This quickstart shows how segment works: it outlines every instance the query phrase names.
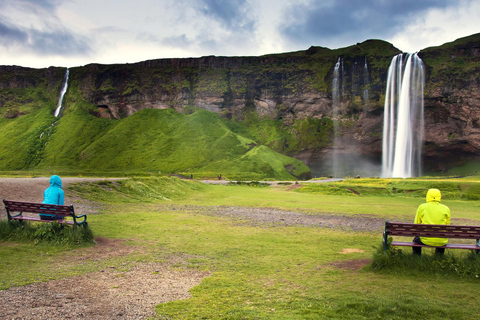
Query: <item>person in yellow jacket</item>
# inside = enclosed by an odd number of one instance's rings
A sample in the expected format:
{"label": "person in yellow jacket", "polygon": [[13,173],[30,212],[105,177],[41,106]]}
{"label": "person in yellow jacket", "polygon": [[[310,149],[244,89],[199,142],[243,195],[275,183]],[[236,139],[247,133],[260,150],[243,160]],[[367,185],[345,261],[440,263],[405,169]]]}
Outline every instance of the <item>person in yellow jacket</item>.
{"label": "person in yellow jacket", "polygon": [[[419,224],[441,224],[450,225],[450,210],[447,206],[440,203],[441,199],[441,192],[437,189],[429,189],[426,196],[426,203],[421,204],[417,209],[414,223]],[[416,236],[413,241],[414,242],[431,246],[443,246],[447,244],[448,240],[449,239],[443,238],[420,237]],[[414,255],[415,254],[421,255],[421,247],[412,247]],[[446,248],[436,248],[436,254],[444,254]]]}

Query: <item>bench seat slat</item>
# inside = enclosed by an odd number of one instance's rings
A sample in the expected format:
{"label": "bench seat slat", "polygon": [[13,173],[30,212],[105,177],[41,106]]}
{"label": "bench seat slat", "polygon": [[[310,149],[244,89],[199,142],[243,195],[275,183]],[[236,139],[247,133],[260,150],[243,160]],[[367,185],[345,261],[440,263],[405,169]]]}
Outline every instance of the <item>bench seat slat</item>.
{"label": "bench seat slat", "polygon": [[18,217],[12,217],[11,220],[26,220],[30,221],[47,222],[53,222],[55,221],[61,224],[64,223],[70,224],[73,225],[74,223],[74,221],[68,220],[48,220],[35,217],[25,216],[22,216]]}
{"label": "bench seat slat", "polygon": [[412,242],[411,242],[392,241],[391,245],[396,246],[400,246],[421,247],[434,248],[461,249],[480,250],[480,247],[475,245],[476,244],[448,244],[444,246],[432,246],[424,245]]}
{"label": "bench seat slat", "polygon": [[393,232],[389,231],[389,235],[394,236],[414,236],[429,237],[446,238],[469,239],[476,239],[480,238],[480,234],[474,233],[469,233],[447,232],[430,232],[408,231],[399,231]]}
{"label": "bench seat slat", "polygon": [[20,202],[5,200],[5,204],[10,211],[17,212],[15,211],[22,212],[38,213],[55,214],[71,214],[71,210],[70,206],[60,205],[55,205],[35,203]]}
{"label": "bench seat slat", "polygon": [[[44,211],[40,212],[23,211],[23,213],[31,213],[44,214],[60,216],[65,217],[71,217],[72,215],[71,213],[67,213],[51,211],[45,212]],[[20,212],[22,212],[21,210]]]}

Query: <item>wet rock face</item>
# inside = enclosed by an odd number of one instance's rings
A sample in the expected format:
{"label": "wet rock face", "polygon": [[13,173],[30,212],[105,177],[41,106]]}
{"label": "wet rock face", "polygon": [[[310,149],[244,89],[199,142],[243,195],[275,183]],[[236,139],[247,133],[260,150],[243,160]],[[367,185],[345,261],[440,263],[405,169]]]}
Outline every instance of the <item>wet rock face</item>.
{"label": "wet rock face", "polygon": [[427,164],[434,169],[442,171],[453,165],[458,165],[464,160],[477,157],[480,153],[480,87],[478,82],[470,82],[468,87],[460,88],[440,88],[426,93],[425,106],[425,156]]}

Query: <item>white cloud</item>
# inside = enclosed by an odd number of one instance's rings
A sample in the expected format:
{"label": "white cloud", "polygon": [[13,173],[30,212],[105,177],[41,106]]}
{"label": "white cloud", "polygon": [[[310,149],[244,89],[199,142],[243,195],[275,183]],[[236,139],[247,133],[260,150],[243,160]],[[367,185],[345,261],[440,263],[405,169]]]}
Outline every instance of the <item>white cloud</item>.
{"label": "white cloud", "polygon": [[405,29],[388,40],[401,50],[407,52],[415,52],[433,46],[438,46],[456,39],[480,32],[480,25],[478,20],[480,16],[480,2],[476,1],[468,1],[464,0],[459,2],[458,7],[450,7],[443,9],[432,9],[424,16],[416,17]]}

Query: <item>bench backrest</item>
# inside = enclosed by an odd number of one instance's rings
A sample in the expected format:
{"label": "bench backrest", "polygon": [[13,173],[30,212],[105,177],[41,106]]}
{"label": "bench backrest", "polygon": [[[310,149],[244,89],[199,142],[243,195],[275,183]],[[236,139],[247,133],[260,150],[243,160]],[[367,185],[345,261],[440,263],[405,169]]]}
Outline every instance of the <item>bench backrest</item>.
{"label": "bench backrest", "polygon": [[5,205],[5,209],[9,212],[24,212],[42,214],[52,214],[60,216],[71,216],[74,214],[73,205],[57,205],[37,203],[24,202],[12,201],[3,199]]}
{"label": "bench backrest", "polygon": [[385,230],[388,235],[397,236],[418,236],[429,237],[446,238],[469,239],[480,239],[480,226],[471,226],[449,225],[433,225],[425,224],[403,223],[399,223],[386,221],[385,226]]}

